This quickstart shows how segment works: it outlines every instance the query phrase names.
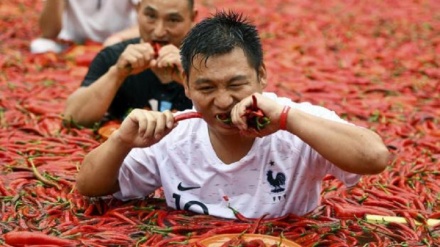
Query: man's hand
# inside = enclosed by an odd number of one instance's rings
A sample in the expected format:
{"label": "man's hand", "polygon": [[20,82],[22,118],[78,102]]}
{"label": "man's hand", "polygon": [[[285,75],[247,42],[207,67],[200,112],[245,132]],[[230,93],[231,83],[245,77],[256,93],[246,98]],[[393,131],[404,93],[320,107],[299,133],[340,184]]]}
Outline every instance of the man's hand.
{"label": "man's hand", "polygon": [[181,83],[183,82],[181,76],[182,71],[183,71],[180,59],[180,50],[176,46],[172,45],[165,45],[159,50],[157,58],[151,61],[150,65],[152,70],[160,80],[164,84],[174,81]]}
{"label": "man's hand", "polygon": [[137,147],[148,147],[158,142],[174,128],[174,117],[170,111],[159,112],[140,109],[134,109],[124,120],[119,129],[112,134],[128,147],[132,148]]}
{"label": "man's hand", "polygon": [[151,44],[147,43],[141,43],[139,44],[134,44],[128,45],[124,51],[120,56],[117,62],[116,66],[118,70],[118,74],[122,77],[126,77],[130,75],[137,74],[149,68],[150,68],[150,64],[155,57],[155,53],[153,48]]}
{"label": "man's hand", "polygon": [[[252,95],[245,98],[238,103],[234,106],[231,112],[231,119],[234,125],[245,133],[249,133],[251,135],[263,136],[271,134],[279,130],[279,125],[281,113],[284,106],[279,104],[272,100],[257,93]],[[247,125],[247,120],[245,114],[248,108],[254,107],[253,95],[256,97],[256,106],[270,121],[270,123],[262,129],[257,132],[249,128],[251,127]]]}

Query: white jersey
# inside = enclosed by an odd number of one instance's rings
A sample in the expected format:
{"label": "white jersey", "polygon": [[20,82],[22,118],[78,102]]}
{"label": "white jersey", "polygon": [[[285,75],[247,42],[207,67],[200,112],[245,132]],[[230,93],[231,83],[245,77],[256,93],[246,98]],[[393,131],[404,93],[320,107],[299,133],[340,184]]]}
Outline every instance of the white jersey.
{"label": "white jersey", "polygon": [[65,40],[69,40],[77,42],[82,42],[88,39],[99,42],[104,42],[106,38],[107,38],[114,33],[133,26],[137,23],[136,18],[136,12],[135,7],[138,0],[65,0],[66,5],[63,14],[63,26],[58,38]]}
{"label": "white jersey", "polygon": [[[173,208],[182,209],[228,218],[234,218],[233,212],[228,206],[237,210],[246,217],[257,218],[265,214],[269,217],[276,217],[291,213],[303,215],[315,209],[320,202],[320,197],[322,180],[326,174],[331,174],[342,181],[348,186],[356,184],[360,180],[360,175],[345,172],[329,162],[308,145],[296,136],[286,131],[278,131],[268,136],[257,138],[248,154],[239,161],[226,165],[218,158],[211,145],[206,122],[201,119],[189,119],[179,123],[175,129],[158,143],[149,148],[141,148],[133,149],[126,158],[120,170],[119,177],[120,192],[114,194],[119,199],[129,199],[145,197],[161,186],[163,187],[167,205]],[[274,94],[268,92],[262,95],[272,98],[281,104],[290,106],[320,117],[346,123],[333,112],[320,106],[315,106],[308,103],[295,103],[286,98],[279,98]]]}

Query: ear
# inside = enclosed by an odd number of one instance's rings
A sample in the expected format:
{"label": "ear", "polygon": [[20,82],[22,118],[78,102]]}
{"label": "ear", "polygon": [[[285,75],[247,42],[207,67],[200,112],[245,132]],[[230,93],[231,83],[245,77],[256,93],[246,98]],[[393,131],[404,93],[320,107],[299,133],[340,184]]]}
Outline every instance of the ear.
{"label": "ear", "polygon": [[267,85],[267,71],[264,62],[262,62],[262,64],[259,69],[258,72],[258,76],[259,82],[261,86],[262,89],[265,89]]}
{"label": "ear", "polygon": [[182,74],[183,82],[182,84],[184,88],[184,90],[186,97],[192,100],[191,98],[191,94],[189,88],[188,76],[187,75],[184,71]]}
{"label": "ear", "polygon": [[197,8],[194,8],[192,15],[192,22],[194,23],[197,19],[199,12]]}

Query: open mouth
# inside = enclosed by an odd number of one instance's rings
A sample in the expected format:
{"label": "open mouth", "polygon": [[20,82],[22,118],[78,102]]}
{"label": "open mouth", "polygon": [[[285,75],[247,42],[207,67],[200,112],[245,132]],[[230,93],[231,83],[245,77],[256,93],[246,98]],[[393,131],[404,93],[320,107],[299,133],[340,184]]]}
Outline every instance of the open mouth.
{"label": "open mouth", "polygon": [[216,114],[216,119],[221,122],[225,124],[230,125],[232,124],[232,120],[230,114],[231,113],[222,113],[220,114]]}
{"label": "open mouth", "polygon": [[154,46],[154,44],[158,44],[161,48],[162,47],[169,44],[169,42],[167,41],[154,40],[151,42]]}

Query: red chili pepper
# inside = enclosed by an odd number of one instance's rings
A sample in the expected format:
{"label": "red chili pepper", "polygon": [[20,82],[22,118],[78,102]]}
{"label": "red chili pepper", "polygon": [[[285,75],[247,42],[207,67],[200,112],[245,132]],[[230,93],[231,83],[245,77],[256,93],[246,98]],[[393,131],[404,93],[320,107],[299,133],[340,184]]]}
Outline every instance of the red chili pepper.
{"label": "red chili pepper", "polygon": [[197,236],[198,238],[202,239],[213,236],[214,235],[223,234],[242,233],[246,231],[251,227],[250,224],[230,224],[232,225],[227,225],[219,227],[212,228],[212,229],[206,232],[201,235]]}
{"label": "red chili pepper", "polygon": [[251,219],[246,217],[240,213],[240,212],[228,205],[228,209],[229,207],[233,212],[236,218],[241,221],[246,222],[250,222],[253,220]]}
{"label": "red chili pepper", "polygon": [[257,232],[258,228],[260,225],[262,221],[268,214],[264,214],[264,215],[257,219],[253,225],[249,232],[252,234],[258,233]]}
{"label": "red chili pepper", "polygon": [[163,236],[160,234],[155,234],[149,238],[144,244],[144,246],[154,246],[152,245],[156,244],[162,240],[163,240]]}
{"label": "red chili pepper", "polygon": [[257,104],[257,100],[255,95],[252,95],[253,104],[249,107],[247,108],[245,113],[242,115],[247,118],[247,123],[248,127],[254,129],[258,131],[263,129],[264,128],[269,124],[270,124],[270,119],[267,117],[265,115],[260,108],[259,108]]}
{"label": "red chili pepper", "polygon": [[184,242],[187,238],[186,236],[174,236],[176,237],[168,238],[164,239],[156,243],[155,243],[154,247],[168,246],[167,245],[167,244],[172,245],[174,245],[178,243]]}
{"label": "red chili pepper", "polygon": [[10,196],[12,195],[8,190],[4,184],[2,180],[0,180],[0,195],[5,196]]}
{"label": "red chili pepper", "polygon": [[183,112],[185,113],[177,114],[174,118],[175,122],[177,122],[188,119],[195,118],[200,118],[203,116],[199,113],[197,112]]}
{"label": "red chili pepper", "polygon": [[309,246],[305,244],[307,243],[314,243],[318,241],[320,237],[319,236],[317,233],[313,232],[309,232],[294,240],[296,243],[301,244],[304,246]]}
{"label": "red chili pepper", "polygon": [[151,46],[152,44],[154,51],[154,58],[157,59],[159,55],[159,51],[161,48],[161,44],[157,42],[152,42]]}
{"label": "red chili pepper", "polygon": [[[153,46],[154,54],[154,58],[157,59],[159,55],[159,51],[161,48],[161,44],[157,42],[151,42],[152,48]],[[131,70],[132,68],[131,64],[128,64],[124,67],[128,70]]]}
{"label": "red chili pepper", "polygon": [[158,210],[157,213],[157,225],[161,227],[166,227],[165,221],[165,217],[167,216],[169,212],[164,210]]}
{"label": "red chili pepper", "polygon": [[45,234],[41,232],[19,231],[7,232],[9,233],[4,234],[5,243],[14,246],[18,246],[35,245],[39,244],[40,245],[48,245],[69,246],[74,246],[77,244],[75,241],[61,238],[54,236]]}
{"label": "red chili pepper", "polygon": [[130,224],[135,226],[136,225],[138,224],[132,220],[128,218],[122,214],[114,210],[110,212],[110,214]]}

